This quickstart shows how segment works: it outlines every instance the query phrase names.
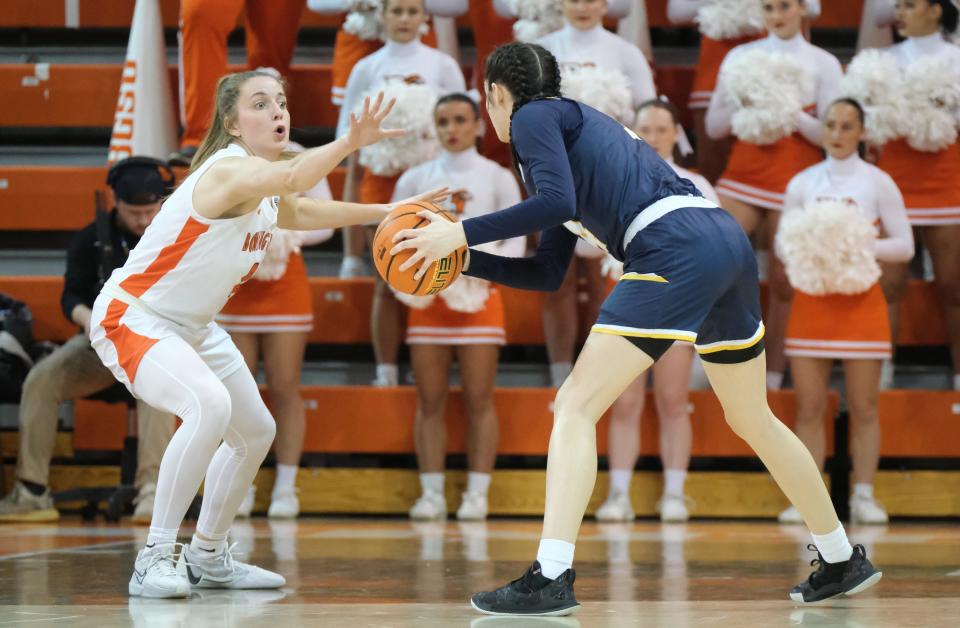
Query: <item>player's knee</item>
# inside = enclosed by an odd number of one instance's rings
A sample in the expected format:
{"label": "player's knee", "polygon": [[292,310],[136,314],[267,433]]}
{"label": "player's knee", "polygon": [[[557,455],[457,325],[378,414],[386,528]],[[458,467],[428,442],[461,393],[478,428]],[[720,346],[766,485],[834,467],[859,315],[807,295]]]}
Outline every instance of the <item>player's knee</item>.
{"label": "player's knee", "polygon": [[773,417],[771,413],[767,412],[760,412],[738,413],[725,412],[725,420],[735,434],[744,440],[748,442],[761,437],[773,426]]}
{"label": "player's knee", "polygon": [[223,433],[230,422],[232,410],[232,401],[226,388],[222,386],[216,387],[211,387],[207,390],[198,392],[200,407],[199,420],[219,434]]}
{"label": "player's knee", "polygon": [[464,389],[462,395],[462,399],[467,413],[471,420],[477,420],[487,415],[492,411],[494,404],[493,395],[491,390],[485,389],[480,391]]}
{"label": "player's knee", "polygon": [[418,402],[419,408],[418,417],[421,421],[430,422],[438,422],[444,420],[444,413],[447,401],[447,392],[444,390],[429,394],[421,394],[418,398]]}

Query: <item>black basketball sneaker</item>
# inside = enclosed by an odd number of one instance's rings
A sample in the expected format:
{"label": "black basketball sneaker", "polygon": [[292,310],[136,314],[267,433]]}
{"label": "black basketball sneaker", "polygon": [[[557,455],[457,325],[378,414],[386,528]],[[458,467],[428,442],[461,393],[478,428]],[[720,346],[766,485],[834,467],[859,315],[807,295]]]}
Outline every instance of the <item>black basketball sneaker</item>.
{"label": "black basketball sneaker", "polygon": [[[811,561],[811,565],[818,568],[804,581],[791,590],[790,597],[794,602],[803,603],[817,602],[841,595],[854,595],[876,584],[882,578],[882,573],[873,566],[867,558],[864,547],[860,545],[855,545],[850,559],[840,563],[827,563],[818,551],[818,558]],[[812,551],[817,551],[812,543],[807,548]]]}
{"label": "black basketball sneaker", "polygon": [[473,608],[483,613],[494,615],[523,616],[561,616],[573,614],[579,607],[574,594],[575,570],[569,569],[553,580],[542,576],[540,562],[534,561],[523,576],[494,591],[478,593],[472,596],[471,603]]}

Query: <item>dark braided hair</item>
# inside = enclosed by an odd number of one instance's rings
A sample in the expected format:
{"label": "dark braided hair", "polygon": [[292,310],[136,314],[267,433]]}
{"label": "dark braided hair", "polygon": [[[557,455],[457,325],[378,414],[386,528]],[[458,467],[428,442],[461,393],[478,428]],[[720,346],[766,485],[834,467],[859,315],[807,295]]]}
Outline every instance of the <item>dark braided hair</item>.
{"label": "dark braided hair", "polygon": [[[487,58],[485,66],[485,80],[488,86],[495,83],[507,89],[513,97],[514,102],[510,120],[522,106],[532,101],[547,98],[561,97],[561,78],[559,66],[554,56],[542,46],[532,43],[512,42],[497,47]],[[520,162],[513,146],[511,129],[511,145],[515,161]]]}

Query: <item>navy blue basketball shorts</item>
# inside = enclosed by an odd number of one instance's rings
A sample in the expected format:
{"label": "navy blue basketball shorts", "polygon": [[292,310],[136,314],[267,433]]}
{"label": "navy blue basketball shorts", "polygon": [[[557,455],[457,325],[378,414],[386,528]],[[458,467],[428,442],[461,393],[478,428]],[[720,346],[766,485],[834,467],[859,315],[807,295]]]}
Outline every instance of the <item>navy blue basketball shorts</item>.
{"label": "navy blue basketball shorts", "polygon": [[627,247],[623,276],[603,304],[597,322],[591,330],[595,332],[624,336],[656,359],[676,340],[692,342],[703,360],[721,363],[738,363],[753,359],[763,351],[764,326],[761,319],[756,258],[747,237],[733,217],[720,208],[678,208],[641,229]]}

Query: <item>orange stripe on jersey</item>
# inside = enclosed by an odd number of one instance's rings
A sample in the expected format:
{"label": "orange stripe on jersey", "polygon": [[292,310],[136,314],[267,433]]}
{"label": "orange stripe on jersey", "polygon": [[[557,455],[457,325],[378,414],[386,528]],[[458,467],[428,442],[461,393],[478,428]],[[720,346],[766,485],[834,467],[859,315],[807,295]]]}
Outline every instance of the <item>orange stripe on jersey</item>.
{"label": "orange stripe on jersey", "polygon": [[133,383],[139,365],[144,355],[158,340],[138,334],[125,325],[118,324],[129,306],[125,303],[115,299],[110,302],[101,324],[105,331],[107,339],[113,343],[118,355],[118,362],[125,372],[130,383]]}
{"label": "orange stripe on jersey", "polygon": [[176,240],[162,249],[155,260],[141,273],[133,274],[120,283],[120,287],[130,295],[139,298],[169,272],[174,269],[198,238],[209,229],[209,225],[203,224],[192,217],[188,217]]}

